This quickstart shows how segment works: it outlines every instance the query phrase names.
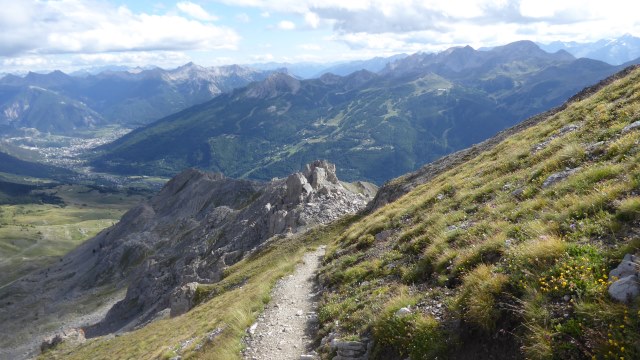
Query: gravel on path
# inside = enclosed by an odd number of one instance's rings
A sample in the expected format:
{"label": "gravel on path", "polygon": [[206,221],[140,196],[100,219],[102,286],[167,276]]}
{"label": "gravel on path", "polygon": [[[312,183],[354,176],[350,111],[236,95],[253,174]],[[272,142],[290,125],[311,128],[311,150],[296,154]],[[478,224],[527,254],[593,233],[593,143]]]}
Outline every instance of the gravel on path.
{"label": "gravel on path", "polygon": [[296,267],[294,273],[279,280],[272,291],[271,300],[257,320],[248,330],[248,334],[245,339],[246,347],[243,354],[245,360],[282,360],[308,358],[315,357],[311,348],[317,328],[317,307],[316,274],[325,251],[325,247],[323,246],[304,255],[303,262]]}

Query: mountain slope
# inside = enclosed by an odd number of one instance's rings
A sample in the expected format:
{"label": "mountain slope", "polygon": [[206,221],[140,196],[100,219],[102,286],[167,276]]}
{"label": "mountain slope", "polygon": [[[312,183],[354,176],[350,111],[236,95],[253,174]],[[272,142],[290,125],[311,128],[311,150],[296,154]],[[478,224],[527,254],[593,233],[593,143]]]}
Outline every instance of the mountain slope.
{"label": "mountain slope", "polygon": [[300,81],[284,74],[275,74],[266,80],[173,115],[141,128],[102,148],[103,153],[92,163],[98,170],[120,173],[173,174],[188,166],[223,172],[232,176],[265,180],[284,175],[320,156],[336,163],[340,177],[350,180],[361,179],[379,183],[416,169],[423,164],[481,141],[522,119],[560,104],[572,94],[614,72],[616,68],[601,62],[578,60],[563,52],[548,54],[530,42],[518,42],[488,51],[476,51],[469,47],[451,49],[439,54],[416,54],[392,63],[380,74],[362,71],[343,77],[327,74],[318,79]]}
{"label": "mountain slope", "polygon": [[119,124],[130,127],[139,126],[193,105],[207,101],[220,94],[264,78],[272,72],[259,71],[236,65],[206,68],[190,63],[172,70],[151,69],[133,73],[125,71],[109,71],[83,77],[73,77],[57,71],[47,74],[30,73],[23,77],[8,75],[0,79],[0,125],[10,125],[7,130],[23,127],[30,127],[59,134],[68,134],[77,129],[84,129],[106,124]]}
{"label": "mountain slope", "polygon": [[[3,306],[0,312],[0,331],[9,335],[0,340],[0,357],[14,357],[25,351],[32,355],[40,337],[24,335],[29,333],[43,336],[64,319],[66,326],[82,326],[88,338],[133,330],[159,318],[181,315],[199,301],[183,289],[199,282],[203,289],[216,289],[227,268],[287,234],[299,234],[314,226],[327,223],[364,207],[376,188],[365,183],[351,184],[340,182],[335,175],[335,166],[324,161],[316,161],[286,179],[277,179],[268,183],[229,179],[220,174],[212,174],[189,169],[170,180],[157,195],[127,212],[118,223],[85,242],[52,266],[32,273],[0,289]],[[22,322],[29,320],[30,327],[25,329]],[[45,309],[34,314],[30,309]]]}
{"label": "mountain slope", "polygon": [[22,160],[8,154],[0,152],[0,172],[12,174],[45,179],[60,179],[73,174],[70,170],[48,165],[32,162]]}
{"label": "mountain slope", "polygon": [[[610,270],[615,269],[625,253],[635,253],[640,245],[640,156],[637,145],[640,140],[640,69],[634,68],[599,86],[580,93],[571,103],[500,140],[457,163],[449,164],[435,176],[408,186],[415,189],[399,199],[363,217],[351,217],[314,232],[277,241],[228,269],[227,276],[214,288],[202,288],[202,302],[184,315],[156,322],[117,337],[102,337],[78,346],[66,343],[46,356],[69,359],[126,357],[151,358],[177,356],[214,359],[241,359],[242,338],[268,300],[269,290],[278,277],[289,274],[308,246],[331,242],[320,279],[324,285],[318,317],[321,323],[320,358],[333,359],[337,349],[359,349],[374,339],[371,359],[424,358],[537,359],[636,358],[640,321],[636,301],[630,306],[612,300],[607,293]],[[565,178],[556,175],[569,169]]]}
{"label": "mountain slope", "polygon": [[[640,106],[640,67],[621,74],[622,78],[582,94],[564,108],[533,120],[528,126],[456,163],[444,166],[432,176],[424,171],[422,180],[405,187],[414,189],[352,225],[328,250],[321,278],[325,291],[319,312],[323,336],[374,341],[373,358],[445,358],[522,359],[636,358],[640,315],[637,311],[638,297],[629,305],[613,299],[607,291],[618,279],[613,271],[627,254],[637,254],[640,243]],[[332,350],[328,343],[322,350],[327,356]],[[396,182],[417,180],[411,176]]]}
{"label": "mountain slope", "polygon": [[90,129],[107,123],[102,116],[80,101],[72,99],[57,92],[35,86],[22,87],[0,86],[0,125],[8,129],[35,128],[42,132],[59,133],[71,133],[78,129]]}

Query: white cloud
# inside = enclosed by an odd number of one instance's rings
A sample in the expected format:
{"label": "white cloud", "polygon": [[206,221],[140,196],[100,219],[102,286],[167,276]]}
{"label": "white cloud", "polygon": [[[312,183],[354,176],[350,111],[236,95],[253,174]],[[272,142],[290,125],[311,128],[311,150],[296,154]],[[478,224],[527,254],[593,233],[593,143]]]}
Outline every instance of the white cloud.
{"label": "white cloud", "polygon": [[190,58],[182,52],[166,51],[161,51],[157,52],[134,52],[112,53],[88,54],[81,54],[73,57],[73,61],[75,65],[113,64],[132,65],[159,64],[166,66],[167,64],[180,65],[190,61]]}
{"label": "white cloud", "polygon": [[249,23],[251,20],[249,16],[245,13],[240,13],[235,16],[236,20],[242,23]]}
{"label": "white cloud", "polygon": [[40,56],[26,56],[28,57],[9,58],[3,59],[2,64],[4,69],[25,68],[37,69],[38,68],[48,67],[50,62],[47,58]]}
{"label": "white cloud", "polygon": [[320,18],[316,13],[312,12],[308,12],[304,14],[304,17],[306,24],[310,27],[314,29],[318,28],[318,27],[320,23]]}
{"label": "white cloud", "polygon": [[298,46],[300,47],[298,48],[309,51],[317,51],[322,50],[322,47],[316,44],[302,44]]}
{"label": "white cloud", "polygon": [[0,14],[0,56],[77,53],[121,52],[126,51],[181,50],[199,49],[203,50],[226,49],[235,49],[240,39],[239,35],[230,28],[208,24],[176,15],[168,14],[163,15],[135,14],[125,7],[115,7],[105,2],[73,0],[23,0],[19,1],[7,0],[0,0],[0,6],[3,10]]}
{"label": "white cloud", "polygon": [[214,21],[218,19],[216,16],[210,14],[204,9],[200,5],[186,1],[176,3],[176,7],[182,12],[193,18],[204,21]]}
{"label": "white cloud", "polygon": [[282,20],[284,21],[280,21],[277,25],[277,28],[281,30],[294,30],[296,27],[295,23],[292,22],[287,20]]}
{"label": "white cloud", "polygon": [[140,51],[136,52],[101,53],[93,54],[40,55],[28,55],[2,59],[1,63],[3,71],[12,72],[21,72],[27,69],[33,71],[42,71],[61,70],[66,72],[70,72],[82,68],[106,66],[107,65],[144,66],[152,64],[164,67],[175,67],[186,63],[193,60],[188,56],[181,52],[169,51]]}
{"label": "white cloud", "polygon": [[255,55],[251,57],[252,61],[257,62],[269,62],[274,60],[275,58],[272,54],[268,53],[265,54]]}
{"label": "white cloud", "polygon": [[[636,0],[520,0],[360,0],[239,0],[242,6],[256,7],[266,12],[298,15],[308,28],[317,28],[324,24],[333,24],[334,39],[349,45],[354,49],[371,46],[372,49],[381,49],[383,44],[390,46],[398,46],[397,50],[437,48],[462,44],[476,44],[480,46],[490,46],[502,44],[506,41],[528,39],[541,42],[559,40],[593,41],[598,39],[616,37],[626,33],[640,35],[640,18],[633,10],[637,8]],[[215,0],[222,3],[236,4],[238,0]]]}

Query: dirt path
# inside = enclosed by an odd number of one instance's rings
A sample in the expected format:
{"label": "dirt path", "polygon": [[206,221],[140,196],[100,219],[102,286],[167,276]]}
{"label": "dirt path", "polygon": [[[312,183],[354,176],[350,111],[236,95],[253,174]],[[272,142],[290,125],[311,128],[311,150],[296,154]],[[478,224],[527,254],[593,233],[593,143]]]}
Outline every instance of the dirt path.
{"label": "dirt path", "polygon": [[316,310],[317,304],[317,294],[315,286],[315,276],[325,251],[325,246],[304,255],[303,263],[298,265],[294,273],[278,281],[271,294],[271,301],[249,330],[249,334],[245,340],[247,345],[243,355],[245,360],[287,360],[300,359],[302,355],[310,355],[310,347],[316,330],[317,322]]}

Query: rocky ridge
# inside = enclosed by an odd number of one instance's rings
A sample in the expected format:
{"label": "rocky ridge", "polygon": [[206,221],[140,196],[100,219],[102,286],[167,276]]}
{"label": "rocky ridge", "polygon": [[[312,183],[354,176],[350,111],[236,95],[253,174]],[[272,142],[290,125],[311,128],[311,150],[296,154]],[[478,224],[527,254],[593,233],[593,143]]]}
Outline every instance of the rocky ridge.
{"label": "rocky ridge", "polygon": [[[20,340],[19,324],[27,317],[27,309],[46,308],[28,332],[41,341],[47,324],[51,325],[51,320],[80,315],[78,310],[68,310],[69,305],[92,299],[98,301],[103,291],[127,288],[126,295],[110,308],[102,320],[92,325],[88,323],[75,324],[82,328],[87,338],[134,329],[160,317],[179,314],[189,310],[198,284],[218,282],[225,268],[237,262],[276,235],[300,232],[313,225],[326,223],[363,209],[372,196],[370,184],[351,185],[340,182],[335,175],[335,166],[325,161],[316,161],[285,179],[275,179],[267,183],[230,179],[220,175],[189,169],[170,180],[156,196],[126,213],[119,223],[105,230],[63,258],[58,266],[31,274],[0,291],[0,296],[7,305],[0,312],[2,333],[13,334],[1,346],[6,354],[15,357],[33,354],[33,343],[27,346]],[[43,306],[43,299],[49,299],[47,306]]]}

